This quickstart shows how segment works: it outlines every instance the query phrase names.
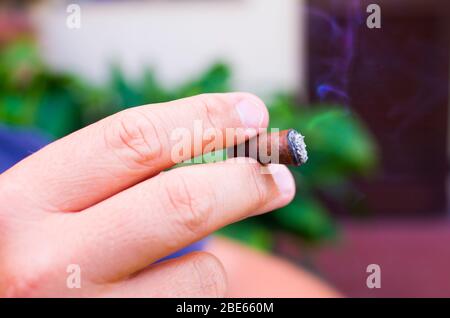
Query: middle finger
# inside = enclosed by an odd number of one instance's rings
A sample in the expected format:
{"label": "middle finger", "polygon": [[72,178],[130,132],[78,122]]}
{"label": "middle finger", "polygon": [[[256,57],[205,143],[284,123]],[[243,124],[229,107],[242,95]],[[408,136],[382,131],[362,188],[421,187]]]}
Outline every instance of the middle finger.
{"label": "middle finger", "polygon": [[74,251],[75,256],[95,281],[109,281],[121,278],[141,269],[149,264],[194,242],[224,226],[250,216],[269,211],[287,204],[294,196],[295,186],[292,176],[287,168],[281,165],[268,165],[273,174],[262,174],[260,165],[252,160],[239,163],[234,159],[225,162],[179,168],[165,173],[143,182],[118,194],[79,214],[65,215],[61,216],[73,218],[70,223],[75,232],[71,241],[77,245],[63,248]]}

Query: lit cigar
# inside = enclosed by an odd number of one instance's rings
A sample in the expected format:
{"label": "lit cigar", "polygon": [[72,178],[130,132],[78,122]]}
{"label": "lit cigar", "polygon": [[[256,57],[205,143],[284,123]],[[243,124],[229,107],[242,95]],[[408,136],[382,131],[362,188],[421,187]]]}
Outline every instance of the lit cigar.
{"label": "lit cigar", "polygon": [[304,137],[300,133],[293,129],[292,129],[271,133],[263,133],[251,139],[244,143],[228,149],[228,158],[241,157],[248,157],[256,159],[259,163],[266,164],[272,163],[299,166],[305,164],[308,159]]}

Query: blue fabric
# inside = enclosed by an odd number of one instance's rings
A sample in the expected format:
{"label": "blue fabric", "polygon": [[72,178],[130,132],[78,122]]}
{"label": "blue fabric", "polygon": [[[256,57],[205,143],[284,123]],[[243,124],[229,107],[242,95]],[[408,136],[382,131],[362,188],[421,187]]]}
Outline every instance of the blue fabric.
{"label": "blue fabric", "polygon": [[19,161],[46,145],[51,139],[35,131],[18,128],[16,128],[0,125],[0,173],[5,171]]}
{"label": "blue fabric", "polygon": [[187,254],[191,252],[198,251],[202,251],[205,247],[206,244],[209,240],[209,238],[204,238],[206,239],[201,240],[190,245],[166,257],[160,260],[161,261],[174,258]]}
{"label": "blue fabric", "polygon": [[[0,125],[0,174],[16,163],[44,146],[52,140],[48,137],[34,130],[15,128],[3,125]],[[190,252],[202,250],[207,242],[207,238],[193,244],[163,259],[163,260],[180,256]]]}

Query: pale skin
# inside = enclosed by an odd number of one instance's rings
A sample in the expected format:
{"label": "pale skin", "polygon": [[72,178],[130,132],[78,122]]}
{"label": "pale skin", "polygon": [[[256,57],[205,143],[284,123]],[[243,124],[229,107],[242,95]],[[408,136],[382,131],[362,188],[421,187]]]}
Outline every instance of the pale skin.
{"label": "pale skin", "polygon": [[[249,160],[244,163],[233,161],[177,168],[161,173],[175,164],[171,159],[170,152],[174,142],[170,137],[171,130],[181,127],[192,129],[194,120],[202,120],[206,126],[222,130],[229,128],[265,128],[269,119],[265,104],[254,95],[243,93],[202,95],[166,103],[132,108],[104,119],[53,143],[23,160],[0,176],[0,297],[212,297],[228,295],[226,273],[220,261],[210,253],[198,252],[160,263],[152,263],[208,235],[224,226],[242,219],[270,211],[289,203],[295,194],[295,183],[288,169],[283,166],[272,167],[274,174],[260,174],[259,163]],[[67,268],[68,264],[78,264],[81,270],[82,288],[67,288]]]}

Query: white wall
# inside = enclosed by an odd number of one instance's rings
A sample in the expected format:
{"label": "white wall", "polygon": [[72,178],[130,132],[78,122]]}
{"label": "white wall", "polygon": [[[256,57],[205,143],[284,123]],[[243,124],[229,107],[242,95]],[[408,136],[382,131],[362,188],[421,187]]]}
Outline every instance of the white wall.
{"label": "white wall", "polygon": [[154,0],[152,1],[129,1],[106,3],[79,2],[81,9],[81,29],[67,29],[66,24],[66,4],[48,5],[36,14],[43,51],[48,61],[54,66],[78,72],[92,79],[101,80],[106,76],[110,61],[119,61],[131,76],[138,75],[144,65],[154,66],[159,76],[166,84],[173,85],[195,74],[220,59],[230,62],[234,71],[233,83],[236,89],[250,91],[264,95],[278,89],[296,89],[304,83],[300,69],[303,57],[301,24],[302,24],[301,0]]}

